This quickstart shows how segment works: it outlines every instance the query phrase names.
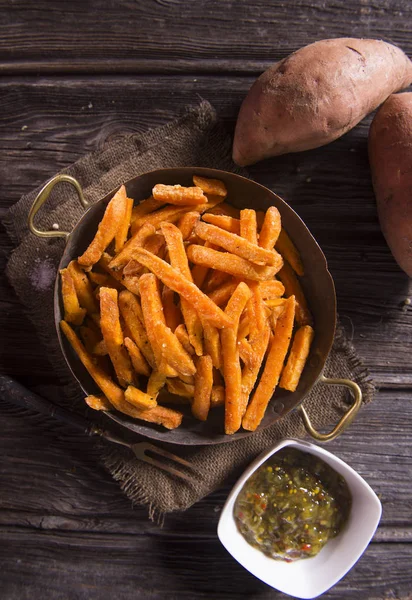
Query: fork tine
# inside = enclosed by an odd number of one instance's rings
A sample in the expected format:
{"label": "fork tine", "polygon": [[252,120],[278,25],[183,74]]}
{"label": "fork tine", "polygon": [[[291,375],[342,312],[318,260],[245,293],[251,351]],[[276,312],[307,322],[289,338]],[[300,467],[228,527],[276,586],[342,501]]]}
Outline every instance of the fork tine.
{"label": "fork tine", "polygon": [[131,447],[137,458],[171,474],[187,481],[190,483],[193,483],[193,478],[185,473],[176,469],[157,460],[145,454],[145,448],[135,448],[135,446],[139,446],[139,444],[135,444]]}
{"label": "fork tine", "polygon": [[180,457],[150,443],[146,442],[141,442],[133,446],[139,446],[144,454],[148,450],[154,453],[179,463],[191,469],[196,469],[191,463]]}

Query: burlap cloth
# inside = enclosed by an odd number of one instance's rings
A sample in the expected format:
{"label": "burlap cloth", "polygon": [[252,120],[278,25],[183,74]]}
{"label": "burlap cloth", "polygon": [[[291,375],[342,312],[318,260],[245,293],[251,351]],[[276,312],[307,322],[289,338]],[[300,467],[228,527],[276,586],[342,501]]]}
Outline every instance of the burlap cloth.
{"label": "burlap cloth", "polygon": [[[231,140],[218,121],[214,109],[204,100],[198,106],[187,109],[175,122],[139,135],[128,135],[106,144],[103,148],[84,157],[63,171],[77,178],[82,184],[86,198],[94,202],[128,179],[145,172],[160,168],[186,166],[202,166],[244,173],[235,166],[231,159]],[[181,448],[171,445],[167,448],[190,460],[201,474],[193,483],[187,483],[136,459],[129,450],[107,443],[98,443],[102,462],[133,502],[148,505],[150,515],[186,509],[226,481],[235,477],[262,451],[285,437],[304,437],[305,433],[301,420],[295,411],[270,428],[238,441],[215,446]],[[61,376],[61,387],[45,391],[53,400],[96,419],[97,413],[89,411],[85,405],[82,392],[74,381],[62,356],[54,328],[53,315],[53,286],[59,261],[64,247],[64,241],[37,238],[29,232],[26,224],[28,211],[39,189],[21,198],[10,210],[3,223],[16,247],[9,259],[7,271],[10,282],[27,310],[55,372]],[[366,371],[341,328],[338,328],[333,350],[327,362],[325,375],[352,378],[362,387],[364,404],[373,399],[373,386]],[[39,229],[50,229],[56,222],[61,230],[70,230],[75,226],[83,211],[71,187],[62,185],[55,189],[47,204],[47,209],[42,209],[36,219]],[[316,428],[334,424],[347,408],[347,392],[342,388],[318,384],[304,402]]]}

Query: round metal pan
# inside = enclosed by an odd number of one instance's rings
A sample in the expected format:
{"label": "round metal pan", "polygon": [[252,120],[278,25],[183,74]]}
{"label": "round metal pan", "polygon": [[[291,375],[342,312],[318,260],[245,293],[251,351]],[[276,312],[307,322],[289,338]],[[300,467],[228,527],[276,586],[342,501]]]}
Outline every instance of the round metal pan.
{"label": "round metal pan", "polygon": [[[333,343],[336,321],[336,298],[334,285],[324,254],[304,223],[291,207],[278,196],[264,186],[235,174],[207,168],[187,167],[158,170],[141,175],[125,182],[127,193],[137,203],[151,195],[152,188],[156,183],[170,184],[193,185],[191,178],[195,175],[223,180],[228,190],[228,202],[240,209],[251,208],[264,211],[272,204],[279,209],[284,227],[301,253],[304,265],[305,274],[300,280],[314,319],[315,336],[309,358],[296,391],[292,393],[279,388],[275,392],[258,430],[268,427],[295,409],[299,409],[306,428],[310,435],[319,441],[327,441],[334,438],[352,421],[361,404],[361,392],[356,383],[345,379],[325,379],[322,372]],[[56,175],[41,191],[33,204],[29,217],[29,226],[33,234],[43,237],[65,237],[67,241],[59,266],[59,270],[67,266],[69,262],[81,255],[94,236],[107,204],[117,190],[112,191],[93,205],[89,206],[77,181],[66,175]],[[189,408],[180,428],[170,431],[157,426],[134,420],[118,412],[106,412],[107,417],[128,429],[149,438],[181,445],[205,445],[234,441],[255,433],[241,430],[233,435],[225,435],[223,428],[223,407],[212,410],[206,422],[199,422],[191,416]],[[302,404],[305,397],[317,382],[345,385],[351,389],[355,398],[355,402],[329,434],[322,434],[314,429]],[[59,182],[68,182],[74,186],[86,211],[72,232],[51,231],[47,232],[38,230],[34,224],[34,216],[47,199],[53,187]],[[63,316],[63,307],[61,298],[60,279],[58,275],[54,290],[54,316],[58,338],[68,365],[86,395],[98,393],[98,388],[60,331],[59,323]]]}

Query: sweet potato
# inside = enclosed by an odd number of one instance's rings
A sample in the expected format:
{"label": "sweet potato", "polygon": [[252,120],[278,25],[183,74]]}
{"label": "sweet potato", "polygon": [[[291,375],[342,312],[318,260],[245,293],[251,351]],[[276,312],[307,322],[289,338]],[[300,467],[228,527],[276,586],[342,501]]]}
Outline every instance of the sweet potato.
{"label": "sweet potato", "polygon": [[412,63],[400,49],[386,42],[370,39],[340,38],[318,41],[297,51],[268,69],[254,83],[240,109],[236,127],[233,149],[233,159],[239,166],[249,165],[268,157],[315,148],[331,142],[348,131],[383,102],[393,93],[407,87],[412,81]]}
{"label": "sweet potato", "polygon": [[380,223],[384,236],[398,265],[412,278],[412,93],[404,93],[397,95],[392,95],[383,105],[376,114],[370,128],[369,137],[369,155],[373,184],[375,192]]}

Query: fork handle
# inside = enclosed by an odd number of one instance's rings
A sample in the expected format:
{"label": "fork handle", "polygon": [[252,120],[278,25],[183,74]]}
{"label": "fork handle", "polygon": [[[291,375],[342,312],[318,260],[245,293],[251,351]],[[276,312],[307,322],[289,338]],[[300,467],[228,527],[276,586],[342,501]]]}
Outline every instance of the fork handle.
{"label": "fork handle", "polygon": [[31,391],[15,380],[5,375],[0,375],[0,398],[22,407],[34,410],[38,412],[57,419],[70,425],[82,431],[88,435],[92,435],[99,432],[91,422],[82,416],[67,410],[54,404]]}

